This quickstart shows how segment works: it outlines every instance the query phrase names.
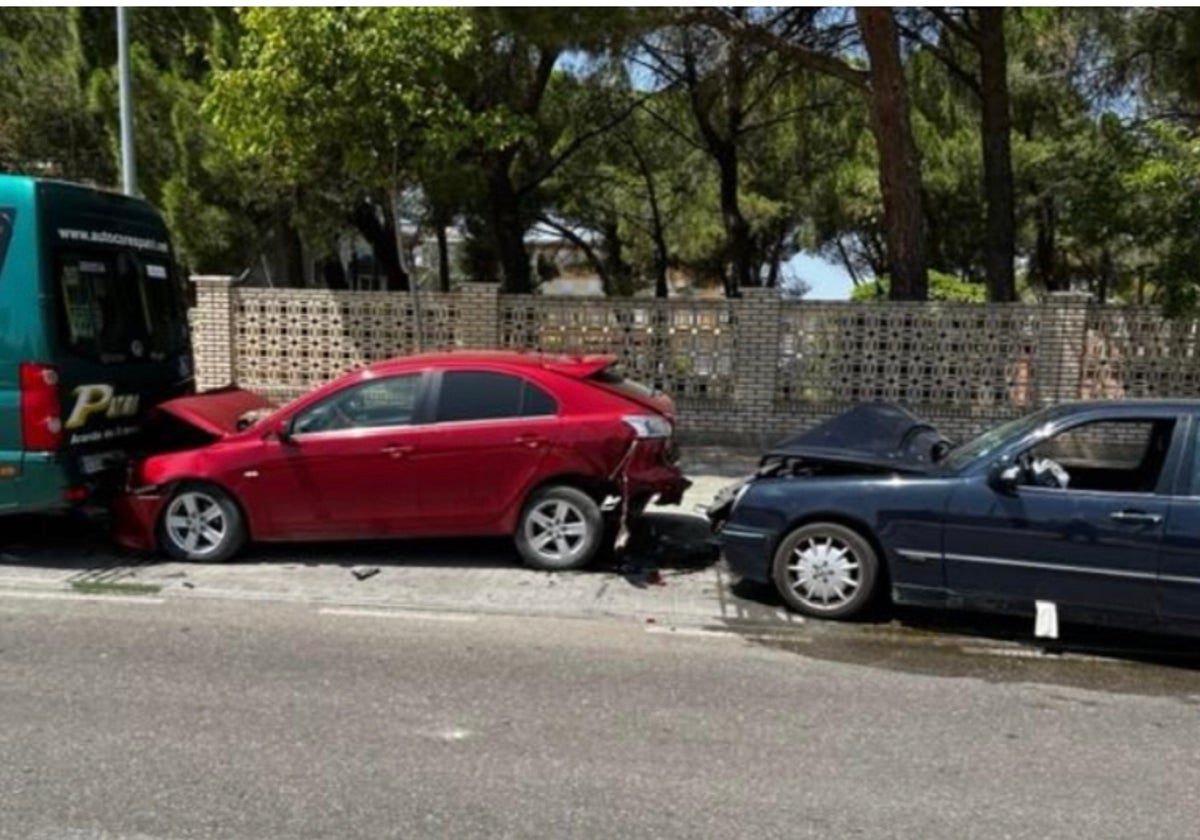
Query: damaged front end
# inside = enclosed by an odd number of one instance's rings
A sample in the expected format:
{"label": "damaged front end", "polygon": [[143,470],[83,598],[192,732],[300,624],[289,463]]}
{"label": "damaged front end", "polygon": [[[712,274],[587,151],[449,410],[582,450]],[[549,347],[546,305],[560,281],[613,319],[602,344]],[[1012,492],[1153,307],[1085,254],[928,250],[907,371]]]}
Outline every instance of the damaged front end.
{"label": "damaged front end", "polygon": [[827,420],[815,427],[778,443],[762,457],[759,468],[754,474],[722,488],[705,512],[714,529],[719,531],[742,496],[753,482],[768,479],[800,479],[818,477],[901,474],[920,475],[930,473],[951,449],[951,444],[931,425],[922,421],[898,405],[887,403],[866,403]]}
{"label": "damaged front end", "polygon": [[138,445],[126,465],[124,486],[115,492],[110,504],[113,515],[114,537],[119,544],[131,550],[150,551],[156,546],[155,529],[171,483],[181,473],[201,474],[203,470],[197,469],[208,447],[250,428],[256,418],[274,409],[272,403],[261,395],[234,387],[227,387],[169,401],[159,405],[149,418]]}

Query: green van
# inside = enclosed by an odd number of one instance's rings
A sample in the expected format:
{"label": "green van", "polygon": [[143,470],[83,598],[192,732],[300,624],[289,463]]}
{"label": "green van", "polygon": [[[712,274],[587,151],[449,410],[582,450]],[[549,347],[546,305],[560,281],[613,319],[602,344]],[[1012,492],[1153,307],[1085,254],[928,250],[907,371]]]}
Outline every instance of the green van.
{"label": "green van", "polygon": [[0,175],[0,513],[56,510],[84,502],[122,474],[126,454],[136,443],[143,417],[154,404],[195,389],[183,289],[164,222],[156,210],[144,201],[79,185],[20,176]]}

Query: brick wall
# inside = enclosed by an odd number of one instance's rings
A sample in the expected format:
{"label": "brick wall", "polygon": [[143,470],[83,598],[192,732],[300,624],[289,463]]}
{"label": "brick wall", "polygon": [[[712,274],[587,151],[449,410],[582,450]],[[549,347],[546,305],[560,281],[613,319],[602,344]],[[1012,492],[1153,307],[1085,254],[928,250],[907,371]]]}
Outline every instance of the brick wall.
{"label": "brick wall", "polygon": [[633,377],[668,390],[679,404],[681,435],[691,441],[760,445],[806,427],[863,400],[887,399],[903,404],[953,437],[966,437],[1000,421],[1062,400],[1105,397],[1200,397],[1200,332],[1195,321],[1165,321],[1154,308],[1100,307],[1077,295],[1052,296],[1043,303],[995,305],[795,302],[781,300],[774,290],[750,289],[738,300],[560,298],[499,295],[495,284],[467,284],[457,292],[419,294],[282,289],[240,289],[225,277],[196,277],[197,305],[191,314],[199,387],[206,388],[236,382],[283,400],[368,362],[425,349],[500,347],[615,354]]}

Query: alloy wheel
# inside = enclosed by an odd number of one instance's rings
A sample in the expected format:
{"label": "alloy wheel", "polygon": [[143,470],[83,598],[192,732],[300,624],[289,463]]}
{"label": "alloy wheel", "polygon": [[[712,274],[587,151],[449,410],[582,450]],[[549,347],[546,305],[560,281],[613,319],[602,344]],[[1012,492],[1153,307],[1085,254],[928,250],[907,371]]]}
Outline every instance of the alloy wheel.
{"label": "alloy wheel", "polygon": [[534,506],[526,518],[525,525],[525,536],[529,546],[536,555],[548,564],[557,565],[568,564],[586,550],[588,543],[588,523],[582,510],[570,502],[562,499],[548,499]]}
{"label": "alloy wheel", "polygon": [[190,490],[181,493],[172,500],[166,513],[165,530],[168,537],[177,548],[191,556],[199,558],[214,554],[220,550],[228,536],[230,524],[224,511],[216,499],[205,492]]}

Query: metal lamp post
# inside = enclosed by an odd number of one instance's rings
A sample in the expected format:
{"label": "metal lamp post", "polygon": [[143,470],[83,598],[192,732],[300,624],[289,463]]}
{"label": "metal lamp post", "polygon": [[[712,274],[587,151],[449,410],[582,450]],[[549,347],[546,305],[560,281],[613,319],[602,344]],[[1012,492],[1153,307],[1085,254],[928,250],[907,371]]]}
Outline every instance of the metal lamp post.
{"label": "metal lamp post", "polygon": [[117,18],[119,94],[121,157],[121,169],[123,192],[128,195],[136,195],[136,168],[134,146],[132,101],[129,56],[127,8],[117,7]]}

